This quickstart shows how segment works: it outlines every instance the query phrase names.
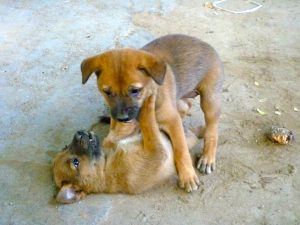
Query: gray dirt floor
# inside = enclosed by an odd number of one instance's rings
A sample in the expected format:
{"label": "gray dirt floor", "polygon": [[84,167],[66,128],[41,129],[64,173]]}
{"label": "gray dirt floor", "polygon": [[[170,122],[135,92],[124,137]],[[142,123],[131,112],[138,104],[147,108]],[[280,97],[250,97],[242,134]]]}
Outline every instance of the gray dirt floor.
{"label": "gray dirt floor", "polygon": [[[149,225],[164,224],[300,224],[300,175],[299,141],[290,146],[280,146],[269,141],[263,136],[265,129],[272,125],[285,126],[294,132],[296,139],[300,139],[300,114],[294,107],[300,109],[300,1],[258,0],[264,6],[257,11],[247,14],[234,14],[203,7],[204,0],[192,0],[106,1],[102,0],[70,1],[25,0],[17,1],[1,0],[0,5],[0,197],[0,224],[145,224]],[[132,196],[120,194],[110,195],[104,194],[90,195],[82,202],[70,205],[58,205],[52,197],[57,193],[52,179],[51,164],[53,157],[64,145],[69,143],[75,130],[89,128],[104,111],[103,101],[97,89],[94,76],[84,87],[81,83],[80,63],[85,57],[116,47],[140,47],[156,37],[172,33],[183,33],[198,37],[214,46],[220,54],[225,66],[226,79],[223,91],[223,108],[220,123],[220,134],[216,172],[209,176],[200,175],[202,185],[198,191],[188,194],[178,188],[174,179],[162,186],[143,194]],[[228,0],[226,8],[244,8],[247,3],[241,0]],[[200,123],[196,101],[194,113],[187,123]],[[102,137],[107,133],[107,127],[102,127],[100,133]],[[257,107],[268,114],[263,116],[256,112]],[[201,141],[196,150],[199,154],[202,145]]]}

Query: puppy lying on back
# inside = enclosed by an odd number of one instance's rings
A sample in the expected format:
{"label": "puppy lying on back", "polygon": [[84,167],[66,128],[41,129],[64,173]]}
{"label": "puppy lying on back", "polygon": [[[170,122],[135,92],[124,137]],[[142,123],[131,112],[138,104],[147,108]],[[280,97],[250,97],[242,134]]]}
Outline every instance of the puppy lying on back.
{"label": "puppy lying on back", "polygon": [[[71,203],[81,200],[87,193],[100,193],[98,192],[113,193],[119,192],[133,194],[142,192],[161,183],[171,176],[176,174],[174,162],[172,146],[170,140],[164,133],[160,131],[155,116],[155,101],[153,96],[146,99],[142,107],[139,120],[140,131],[135,132],[123,139],[119,140],[114,146],[110,146],[113,150],[100,149],[99,142],[97,137],[93,132],[78,131],[74,136],[73,142],[55,157],[53,165],[54,179],[59,191],[56,198],[59,203]],[[192,132],[188,131],[186,134],[190,149],[196,144],[197,138]]]}

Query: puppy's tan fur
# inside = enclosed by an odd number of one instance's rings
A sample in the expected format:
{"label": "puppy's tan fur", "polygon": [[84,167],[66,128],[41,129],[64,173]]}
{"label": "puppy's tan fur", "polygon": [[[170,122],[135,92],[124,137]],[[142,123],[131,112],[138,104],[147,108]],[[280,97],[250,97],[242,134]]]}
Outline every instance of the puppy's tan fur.
{"label": "puppy's tan fur", "polygon": [[[135,194],[144,191],[161,183],[168,178],[176,173],[173,156],[172,146],[169,139],[164,133],[160,131],[155,118],[154,105],[154,97],[149,97],[144,103],[140,117],[140,126],[141,134],[138,130],[111,144],[109,151],[102,150],[99,158],[89,156],[87,148],[79,141],[75,146],[71,144],[56,156],[53,165],[54,179],[57,186],[60,189],[57,196],[57,200],[62,203],[72,203],[82,199],[87,193],[97,193],[101,192],[112,193],[118,192]],[[189,147],[193,147],[197,139],[193,133],[187,131]],[[72,161],[76,158],[79,163],[77,166],[73,166]],[[85,148],[86,152],[81,149],[78,153],[73,148]],[[189,107],[185,106],[182,111]]]}
{"label": "puppy's tan fur", "polygon": [[[156,95],[155,111],[157,120],[160,128],[167,133],[171,140],[174,151],[175,164],[178,173],[180,186],[188,191],[196,189],[199,181],[193,167],[183,129],[180,113],[177,109],[177,103],[180,98],[200,96],[201,100],[200,104],[205,116],[204,143],[203,153],[196,166],[203,172],[208,173],[214,170],[217,144],[218,140],[218,121],[220,113],[220,96],[223,79],[223,69],[222,64],[215,50],[206,43],[196,38],[184,35],[167,35],[151,42],[139,50],[135,49],[119,49],[106,52],[84,60],[81,64],[83,84],[87,81],[92,73],[96,73],[98,87],[111,109],[113,119],[111,125],[109,137],[118,138],[126,134],[126,130],[134,129],[136,121],[132,120],[138,113],[136,109],[141,106],[144,100],[152,94]],[[124,117],[127,123],[120,122]],[[137,96],[134,92],[138,92]]]}

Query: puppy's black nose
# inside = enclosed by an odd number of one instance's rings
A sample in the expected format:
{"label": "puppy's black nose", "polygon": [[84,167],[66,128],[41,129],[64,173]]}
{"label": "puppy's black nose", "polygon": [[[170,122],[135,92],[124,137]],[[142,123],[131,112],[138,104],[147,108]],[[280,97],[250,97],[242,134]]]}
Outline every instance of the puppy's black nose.
{"label": "puppy's black nose", "polygon": [[101,154],[99,146],[100,146],[98,137],[97,136],[97,135],[92,132],[88,132],[83,130],[79,131],[78,130],[75,134],[72,142],[69,149],[71,153],[78,155],[87,155],[91,158],[99,158],[99,157]]}
{"label": "puppy's black nose", "polygon": [[77,131],[74,136],[73,143],[74,148],[75,146],[80,147],[84,149],[87,149],[89,144],[89,133],[83,130],[79,130],[81,131]]}
{"label": "puppy's black nose", "polygon": [[82,137],[87,136],[88,136],[88,133],[86,131],[82,130],[78,131],[77,131],[75,135],[76,140],[78,140],[78,141],[82,139]]}

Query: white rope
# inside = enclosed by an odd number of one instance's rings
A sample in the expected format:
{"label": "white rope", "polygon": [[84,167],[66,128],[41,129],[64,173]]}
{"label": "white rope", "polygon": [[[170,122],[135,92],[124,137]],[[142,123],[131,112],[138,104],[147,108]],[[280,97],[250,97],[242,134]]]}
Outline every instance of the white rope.
{"label": "white rope", "polygon": [[249,3],[250,3],[256,6],[257,7],[253,7],[253,8],[241,11],[235,11],[226,9],[219,6],[216,5],[218,5],[227,1],[228,0],[219,0],[221,1],[216,1],[212,3],[214,8],[218,10],[221,10],[236,14],[241,14],[253,12],[257,10],[262,7],[262,5],[254,1],[249,1]]}

